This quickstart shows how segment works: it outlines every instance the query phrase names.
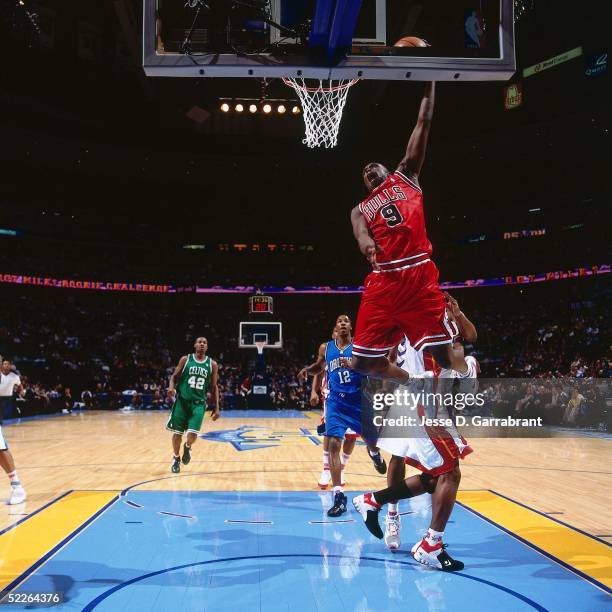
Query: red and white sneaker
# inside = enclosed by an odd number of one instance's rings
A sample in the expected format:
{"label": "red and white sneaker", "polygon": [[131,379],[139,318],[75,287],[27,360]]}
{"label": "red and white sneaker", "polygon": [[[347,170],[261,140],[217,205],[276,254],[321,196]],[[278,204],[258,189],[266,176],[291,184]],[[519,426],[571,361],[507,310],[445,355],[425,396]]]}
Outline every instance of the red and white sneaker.
{"label": "red and white sneaker", "polygon": [[329,470],[323,469],[319,478],[318,483],[318,487],[323,490],[327,489],[328,486],[331,480],[331,474]]}
{"label": "red and white sneaker", "polygon": [[353,498],[353,505],[364,521],[366,526],[370,532],[379,539],[383,539],[384,535],[380,526],[378,518],[381,506],[372,499],[372,493],[367,493]]}
{"label": "red and white sneaker", "polygon": [[413,546],[411,550],[413,556],[416,561],[424,565],[443,571],[459,571],[464,569],[464,563],[453,559],[450,556],[446,551],[446,546],[441,540],[432,546],[428,541],[425,537]]}
{"label": "red and white sneaker", "polygon": [[396,514],[387,514],[385,521],[385,533],[384,538],[386,546],[390,550],[399,550],[401,543],[400,537],[401,521],[399,514],[395,513]]}

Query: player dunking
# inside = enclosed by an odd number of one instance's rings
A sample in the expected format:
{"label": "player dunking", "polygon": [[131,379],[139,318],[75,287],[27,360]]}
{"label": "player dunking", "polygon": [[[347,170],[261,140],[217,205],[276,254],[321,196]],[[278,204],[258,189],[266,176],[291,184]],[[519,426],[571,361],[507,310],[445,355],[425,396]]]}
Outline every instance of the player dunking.
{"label": "player dunking", "polygon": [[[410,378],[409,374],[388,360],[387,355],[405,336],[416,351],[427,348],[440,367],[455,370],[460,378],[470,376],[462,348],[453,348],[453,332],[446,313],[445,300],[438,283],[439,272],[431,259],[432,247],[427,237],[419,175],[424,161],[434,108],[435,84],[428,83],[420,105],[417,123],[410,137],[405,154],[395,172],[391,173],[380,163],[368,163],[363,170],[363,180],[370,194],[350,212],[354,234],[361,251],[373,265],[373,270],[366,279],[357,321],[353,355],[351,366],[360,374],[407,383]],[[379,538],[383,535],[377,520],[380,504],[416,494],[405,494],[406,481],[402,481],[402,490],[387,498],[373,500],[371,494],[354,498],[353,503],[368,525]],[[445,524],[454,504],[458,482],[458,475],[452,470],[439,476],[436,486],[440,522]],[[432,537],[435,541],[435,554],[442,555],[444,548],[438,530]],[[441,569],[457,569],[460,564],[450,561],[442,563]],[[421,493],[427,490],[427,477],[420,478]]]}
{"label": "player dunking", "polygon": [[370,195],[351,211],[351,218],[354,234],[361,251],[373,265],[373,271],[367,276],[357,319],[352,366],[360,374],[407,383],[409,377],[407,373],[389,362],[385,355],[406,336],[415,350],[428,349],[441,367],[450,368],[465,374],[467,367],[462,352],[453,349],[451,330],[445,315],[445,300],[438,284],[438,270],[431,259],[432,247],[426,233],[422,193],[418,178],[424,160],[434,107],[434,83],[429,83],[426,88],[421,104],[417,123],[410,137],[405,155],[395,172],[391,173],[380,163],[368,163],[363,170],[363,179]]}
{"label": "player dunking", "polygon": [[218,364],[206,354],[208,347],[207,339],[199,336],[194,343],[194,354],[182,356],[171,377],[168,389],[168,397],[173,403],[169,419],[166,428],[174,434],[172,438],[173,454],[172,473],[179,473],[181,464],[180,449],[183,434],[187,432],[187,439],[184,445],[182,461],[186,466],[191,460],[191,449],[196,440],[202,424],[206,407],[207,394],[210,387],[213,400],[213,407],[212,419],[216,420],[220,417],[219,402],[218,375]]}

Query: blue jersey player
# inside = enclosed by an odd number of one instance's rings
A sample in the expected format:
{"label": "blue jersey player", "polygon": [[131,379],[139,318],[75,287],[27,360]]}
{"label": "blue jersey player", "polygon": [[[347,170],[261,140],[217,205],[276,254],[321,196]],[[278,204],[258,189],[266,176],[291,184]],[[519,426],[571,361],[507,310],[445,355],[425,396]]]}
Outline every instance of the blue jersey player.
{"label": "blue jersey player", "polygon": [[[329,464],[334,491],[334,504],[327,514],[331,517],[341,516],[346,510],[347,499],[341,484],[341,472],[342,468],[340,454],[343,440],[348,428],[361,435],[362,429],[361,411],[363,396],[361,387],[365,377],[344,365],[352,356],[352,327],[350,318],[344,314],[337,317],[335,329],[336,338],[320,345],[317,361],[302,370],[298,376],[303,381],[308,374],[313,375],[326,370],[327,374],[327,387],[329,392],[325,407],[325,434],[329,442]],[[372,449],[370,454],[379,472],[379,465],[384,466],[382,473],[386,472],[386,466],[377,449]]]}

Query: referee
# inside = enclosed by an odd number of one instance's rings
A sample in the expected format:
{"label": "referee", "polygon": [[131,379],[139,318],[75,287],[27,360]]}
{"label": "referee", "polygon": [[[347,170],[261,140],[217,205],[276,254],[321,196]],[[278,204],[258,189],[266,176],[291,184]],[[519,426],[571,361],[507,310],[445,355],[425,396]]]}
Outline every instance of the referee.
{"label": "referee", "polygon": [[12,489],[8,504],[12,505],[24,502],[26,498],[26,493],[19,480],[12,455],[4,438],[1,425],[4,412],[6,408],[12,400],[15,391],[23,395],[23,389],[20,378],[13,370],[13,365],[11,361],[6,358],[2,360],[0,367],[0,465],[7,474]]}

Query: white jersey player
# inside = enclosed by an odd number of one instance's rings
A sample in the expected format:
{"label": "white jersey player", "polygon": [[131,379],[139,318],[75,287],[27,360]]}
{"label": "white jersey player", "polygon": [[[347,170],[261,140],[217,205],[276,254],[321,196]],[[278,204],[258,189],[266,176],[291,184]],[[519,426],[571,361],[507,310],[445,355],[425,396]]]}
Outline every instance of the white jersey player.
{"label": "white jersey player", "polygon": [[[452,469],[459,458],[463,458],[472,451],[464,438],[460,436],[455,427],[449,427],[443,431],[439,428],[434,431],[429,428],[423,428],[417,437],[379,439],[379,446],[393,454],[389,467],[387,482],[390,487],[405,479],[405,464],[409,464],[431,477],[435,477]],[[427,378],[425,388],[432,390],[441,383],[440,379],[458,378],[464,380],[470,391],[475,392],[474,383],[479,372],[478,361],[472,356],[464,357],[468,367],[467,373],[461,374],[453,370],[439,368],[429,353],[423,350],[417,351],[410,344],[406,337],[396,349],[396,364],[409,373],[412,378]],[[475,327],[460,310],[455,299],[447,294],[447,324],[453,333],[453,337],[461,337],[470,342],[474,342],[477,336]],[[389,504],[386,520],[385,541],[387,547],[393,550],[400,547],[400,525],[399,502]],[[445,419],[449,414],[441,414],[439,406],[431,407],[423,406],[421,417],[427,411],[427,415]]]}

